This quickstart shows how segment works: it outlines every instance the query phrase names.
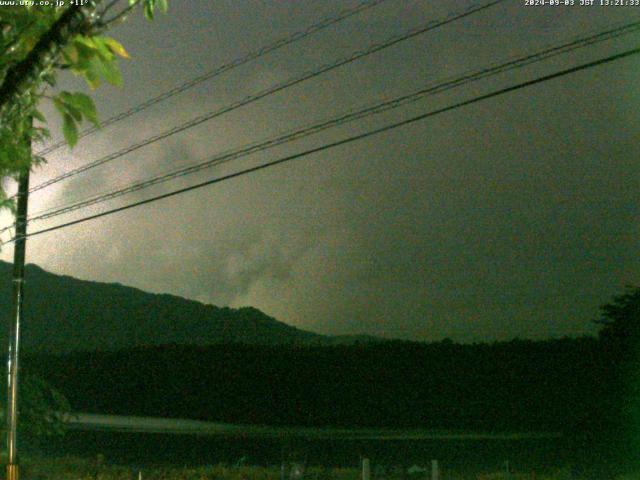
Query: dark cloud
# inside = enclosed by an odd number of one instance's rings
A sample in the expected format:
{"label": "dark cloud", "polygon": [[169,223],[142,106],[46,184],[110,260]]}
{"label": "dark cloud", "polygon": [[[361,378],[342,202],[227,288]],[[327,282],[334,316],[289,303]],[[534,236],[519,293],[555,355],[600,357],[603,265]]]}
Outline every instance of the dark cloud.
{"label": "dark cloud", "polygon": [[[371,139],[101,220],[31,240],[28,259],[54,271],[91,279],[119,282],[154,291],[168,292],[220,305],[252,305],[296,326],[326,333],[366,333],[427,340],[449,337],[463,341],[578,335],[596,331],[590,322],[600,305],[628,283],[638,283],[638,146],[636,141],[638,59],[629,59],[480,103]],[[518,1],[507,4],[398,46],[149,147],[55,188],[33,201],[34,208],[47,207],[196,162],[218,153],[497,61],[624,20],[625,10],[526,8]],[[115,33],[135,58],[124,66],[125,90],[107,88],[96,93],[103,118],[312,21],[347,5],[343,2],[230,2],[180,2],[169,16],[151,24],[137,19]],[[450,2],[391,1],[294,47],[220,77],[82,142],[72,155],[58,154],[37,176],[42,179],[105,154],[345,54],[353,49],[457,9]],[[123,204],[310,147],[622,49],[630,43],[622,39],[497,77],[375,117],[117,200],[111,206]]]}

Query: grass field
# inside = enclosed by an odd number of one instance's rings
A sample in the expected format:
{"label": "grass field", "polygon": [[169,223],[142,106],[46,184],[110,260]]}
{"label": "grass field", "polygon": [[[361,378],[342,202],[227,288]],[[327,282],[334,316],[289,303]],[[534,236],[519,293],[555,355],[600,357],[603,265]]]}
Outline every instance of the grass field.
{"label": "grass field", "polygon": [[[196,467],[168,467],[146,468],[140,470],[129,467],[102,464],[99,460],[91,461],[74,457],[54,458],[30,457],[23,460],[21,464],[21,478],[27,480],[182,480],[281,480],[280,467],[231,466],[223,465]],[[572,476],[568,468],[546,473],[534,472],[516,473],[491,472],[467,474],[460,472],[442,470],[440,480],[581,480],[582,477]],[[314,467],[306,470],[302,480],[361,480],[361,472],[355,468],[324,468]],[[380,478],[373,477],[373,480],[430,480],[430,474],[412,475],[396,472]],[[621,476],[610,480],[640,480],[640,475]]]}

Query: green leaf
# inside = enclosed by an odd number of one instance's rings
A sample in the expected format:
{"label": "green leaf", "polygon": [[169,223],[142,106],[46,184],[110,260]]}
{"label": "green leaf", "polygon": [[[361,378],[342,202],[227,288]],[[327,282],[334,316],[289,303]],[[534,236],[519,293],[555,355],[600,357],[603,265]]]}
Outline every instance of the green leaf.
{"label": "green leaf", "polygon": [[39,110],[35,109],[32,112],[32,114],[33,118],[43,123],[46,123],[46,119],[44,116]]}
{"label": "green leaf", "polygon": [[77,62],[88,61],[96,54],[96,49],[93,44],[87,45],[85,37],[78,36],[74,38],[73,44],[76,49],[78,53],[78,58]]}
{"label": "green leaf", "polygon": [[68,92],[61,92],[58,96],[54,98],[54,105],[63,116],[66,114],[71,115],[76,122],[80,122],[82,119],[82,114],[80,110],[73,105],[73,96]]}
{"label": "green leaf", "polygon": [[76,122],[81,122],[82,120],[82,114],[77,108],[72,105],[68,103],[65,103],[64,107],[65,107],[66,112],[71,115]]}
{"label": "green leaf", "polygon": [[24,145],[26,144],[18,144],[11,142],[3,143],[3,149],[6,153],[9,162],[8,168],[18,171],[26,166],[30,166],[31,154],[31,150]]}
{"label": "green leaf", "polygon": [[33,154],[35,155],[32,155],[32,165],[37,166],[43,165],[47,163],[47,159],[45,157],[37,155]]}
{"label": "green leaf", "polygon": [[73,117],[69,114],[65,113],[63,116],[63,134],[65,139],[69,145],[71,147],[75,146],[78,140],[78,131],[77,126]]}
{"label": "green leaf", "polygon": [[101,58],[94,58],[92,62],[92,67],[94,67],[96,72],[100,74],[104,79],[104,80],[113,85],[118,86],[122,86],[122,80],[119,68],[114,60],[108,61]]}
{"label": "green leaf", "polygon": [[113,53],[118,55],[123,58],[131,58],[121,43],[114,39],[109,37],[103,37],[103,41],[107,46]]}
{"label": "green leaf", "polygon": [[16,207],[15,200],[10,198],[3,198],[0,202],[0,209],[4,210],[5,208],[9,210],[14,216],[16,212]]}
{"label": "green leaf", "polygon": [[88,68],[82,72],[82,74],[87,82],[91,89],[96,89],[101,83],[100,77],[97,72],[93,66],[91,62]]}
{"label": "green leaf", "polygon": [[80,54],[77,47],[74,43],[70,43],[62,52],[64,58],[68,63],[73,65],[77,63],[80,59]]}
{"label": "green leaf", "polygon": [[143,12],[146,19],[150,21],[154,19],[154,14],[155,0],[144,0],[143,8]]}
{"label": "green leaf", "polygon": [[56,78],[54,74],[50,72],[47,72],[43,74],[42,79],[49,85],[53,87],[57,86],[56,85]]}
{"label": "green leaf", "polygon": [[73,94],[72,93],[70,102],[81,112],[83,116],[97,127],[99,127],[96,108],[92,98],[84,93],[77,92]]}
{"label": "green leaf", "polygon": [[11,159],[10,159],[7,151],[3,148],[4,149],[0,149],[0,168],[5,169],[11,163]]}
{"label": "green leaf", "polygon": [[74,38],[74,42],[78,45],[83,45],[88,48],[93,50],[97,50],[100,48],[99,47],[94,40],[94,38],[92,37],[82,35],[78,35]]}
{"label": "green leaf", "polygon": [[[63,132],[67,140],[68,134],[64,131],[65,125],[69,133],[70,138],[77,137],[77,131],[74,134],[72,127],[77,130],[77,126],[83,119],[87,119],[97,127],[99,127],[95,105],[92,99],[88,95],[79,92],[73,93],[63,91],[57,96],[53,98],[56,109],[63,115]],[[67,117],[71,117],[71,123]],[[67,142],[71,145],[73,143]]]}
{"label": "green leaf", "polygon": [[97,75],[87,74],[87,72],[92,69],[91,61],[98,55],[96,50],[87,46],[76,38],[74,44],[78,53],[78,60],[74,63],[70,63],[72,72],[83,75],[91,87],[92,88],[96,88],[100,82],[94,80],[97,80]]}
{"label": "green leaf", "polygon": [[168,1],[166,0],[157,0],[158,6],[160,10],[162,13],[166,13],[168,10]]}
{"label": "green leaf", "polygon": [[29,137],[30,138],[32,142],[40,142],[48,138],[50,138],[50,134],[47,128],[33,127],[28,133]]}
{"label": "green leaf", "polygon": [[64,106],[64,102],[58,97],[54,97],[53,100],[54,105],[61,115],[63,115],[67,112]]}
{"label": "green leaf", "polygon": [[104,60],[110,61],[115,57],[105,40],[106,37],[99,36],[95,36],[97,37],[92,37],[93,42],[97,49],[98,55]]}

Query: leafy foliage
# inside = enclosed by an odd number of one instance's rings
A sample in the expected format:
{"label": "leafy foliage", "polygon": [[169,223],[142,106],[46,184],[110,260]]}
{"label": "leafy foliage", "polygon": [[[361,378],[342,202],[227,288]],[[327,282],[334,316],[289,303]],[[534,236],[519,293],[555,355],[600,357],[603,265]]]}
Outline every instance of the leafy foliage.
{"label": "leafy foliage", "polygon": [[[96,109],[91,97],[83,93],[62,91],[49,95],[46,90],[55,89],[57,73],[61,70],[68,70],[84,79],[91,89],[97,88],[103,81],[118,86],[123,84],[117,58],[129,58],[128,51],[116,40],[103,34],[111,25],[123,21],[134,7],[142,6],[145,17],[152,19],[156,9],[167,11],[167,0],[127,0],[123,9],[109,17],[109,12],[119,6],[119,0],[113,0],[100,9],[101,0],[91,0],[84,6],[55,6],[53,1],[50,6],[3,6],[0,16],[0,89],[8,95],[5,102],[0,102],[0,176],[14,176],[25,168],[43,161],[43,158],[31,158],[31,144],[48,138],[47,120],[38,107],[43,99],[51,100],[62,117],[62,130],[66,141],[71,147],[77,143],[79,125],[86,120],[98,126]],[[69,13],[73,9],[77,10],[80,21],[71,22]],[[0,207],[10,204],[0,187]],[[35,74],[25,73],[19,83],[15,72],[31,72]]]}
{"label": "leafy foliage", "polygon": [[640,337],[640,288],[628,287],[625,293],[614,297],[611,302],[601,307],[601,318],[596,322],[604,326],[600,333],[600,338],[608,342],[613,342],[620,345],[621,347],[629,349],[638,344]]}
{"label": "leafy foliage", "polygon": [[640,287],[628,287],[624,293],[613,298],[611,302],[601,307],[601,318],[596,322],[604,326],[599,335],[602,351],[603,374],[600,382],[608,391],[606,409],[609,416],[609,443],[625,455],[640,448]]}
{"label": "leafy foliage", "polygon": [[[68,415],[70,411],[70,405],[65,396],[40,377],[31,375],[26,375],[21,378],[19,409],[20,421],[19,425],[20,434],[33,442],[39,440],[54,436],[60,436],[65,432],[64,415]],[[6,406],[6,391],[2,388],[1,404]],[[4,427],[4,408],[1,413]]]}
{"label": "leafy foliage", "polygon": [[[53,1],[47,6],[24,5],[14,6],[3,5],[0,14],[0,177],[13,176],[45,159],[32,157],[32,144],[48,138],[47,120],[38,107],[43,99],[51,100],[62,117],[62,128],[65,139],[71,147],[78,141],[78,126],[85,120],[98,126],[97,112],[92,98],[84,93],[62,91],[47,95],[47,90],[55,88],[57,72],[67,70],[84,78],[91,89],[97,88],[103,80],[114,85],[121,85],[122,81],[117,59],[129,57],[124,47],[114,39],[103,35],[110,25],[125,18],[128,11],[142,4],[146,16],[151,19],[156,5],[166,11],[166,3],[155,0],[129,0],[128,6],[111,18],[107,18],[108,11],[118,5],[118,0],[111,1],[101,10],[97,9],[101,0],[89,0],[82,6],[56,6]],[[64,397],[39,377],[25,377],[20,385],[20,429],[25,435],[38,437],[61,433],[63,426],[60,414],[68,411],[69,405]],[[12,207],[13,203],[0,185],[0,207]]]}
{"label": "leafy foliage", "polygon": [[[163,12],[167,13],[166,12],[168,8],[168,4],[167,0],[150,0],[144,3],[144,13],[145,17],[149,20],[153,20],[154,16],[154,12],[157,7]],[[135,0],[129,0],[130,4],[134,3]]]}
{"label": "leafy foliage", "polygon": [[32,437],[44,437],[64,434],[63,416],[70,413],[70,406],[65,396],[40,377],[34,376],[25,376],[20,386],[21,390],[21,405],[20,409],[21,421],[20,425],[22,433]]}

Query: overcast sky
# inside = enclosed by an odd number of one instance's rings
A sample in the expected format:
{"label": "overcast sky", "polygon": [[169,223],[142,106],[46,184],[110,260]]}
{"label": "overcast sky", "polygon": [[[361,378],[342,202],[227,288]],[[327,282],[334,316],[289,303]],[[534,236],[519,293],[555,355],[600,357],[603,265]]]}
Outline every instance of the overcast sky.
{"label": "overcast sky", "polygon": [[[326,334],[368,334],[432,341],[447,337],[463,342],[594,334],[598,306],[629,284],[640,284],[640,263],[638,259],[640,59],[636,56],[491,99],[373,137],[236,179],[29,240],[27,260],[53,272],[91,280],[120,283],[155,292],[166,292],[217,305],[254,306],[288,324]],[[640,17],[638,7],[528,7],[520,0],[509,1],[325,74],[32,195],[30,212],[37,212],[204,159],[211,155],[415,90],[435,82]],[[112,33],[130,52],[132,60],[122,62],[124,88],[105,86],[94,94],[103,119],[356,3],[350,0],[172,0],[170,13],[149,24],[138,15]],[[387,0],[380,5],[266,57],[229,72],[82,140],[72,152],[61,148],[32,176],[32,185],[207,112],[434,19],[443,18],[473,3],[464,1]],[[30,225],[32,231],[188,185],[371,129],[531,78],[638,46],[637,33],[473,84],[388,112],[70,215]],[[84,89],[81,82],[64,76],[63,89]],[[60,138],[56,116],[47,106],[55,139]],[[12,248],[3,248],[2,259],[12,259]]]}

